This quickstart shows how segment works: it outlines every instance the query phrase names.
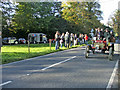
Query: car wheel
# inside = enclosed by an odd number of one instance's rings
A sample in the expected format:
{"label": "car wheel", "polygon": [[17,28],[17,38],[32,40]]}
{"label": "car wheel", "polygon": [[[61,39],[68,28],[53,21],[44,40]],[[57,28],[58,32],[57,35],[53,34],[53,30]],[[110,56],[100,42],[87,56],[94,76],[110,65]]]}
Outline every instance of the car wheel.
{"label": "car wheel", "polygon": [[13,43],[17,45],[18,43],[18,41],[16,41]]}
{"label": "car wheel", "polygon": [[46,41],[43,42],[46,43]]}

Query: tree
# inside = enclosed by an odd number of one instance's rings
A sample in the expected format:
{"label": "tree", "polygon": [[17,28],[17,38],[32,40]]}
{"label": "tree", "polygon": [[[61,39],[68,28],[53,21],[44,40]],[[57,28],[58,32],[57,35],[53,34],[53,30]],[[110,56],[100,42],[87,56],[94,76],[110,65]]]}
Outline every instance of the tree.
{"label": "tree", "polygon": [[102,12],[98,9],[100,8],[100,4],[98,2],[94,1],[95,2],[68,2],[64,3],[63,1],[62,7],[64,8],[62,12],[63,12],[62,17],[66,20],[72,23],[76,24],[81,28],[77,28],[80,29],[76,31],[82,32],[89,33],[89,30],[92,28],[99,27],[101,26],[100,19],[103,17],[101,16]]}
{"label": "tree", "polygon": [[7,1],[4,1],[0,2],[0,3],[2,7],[1,6],[2,18],[2,36],[5,37],[12,36],[13,30],[12,32],[11,26],[12,18],[14,13],[14,9],[15,7],[13,3]]}
{"label": "tree", "polygon": [[[23,2],[19,3],[19,4],[16,9],[16,13],[13,19],[13,24],[12,22],[14,29],[14,30],[16,33],[16,34],[20,32],[20,31],[25,33],[23,34],[25,35],[22,35],[20,36],[27,37],[27,34],[32,32],[33,34],[33,32],[36,33],[43,33],[50,34],[47,32],[50,32],[49,26],[51,25],[51,19],[52,21],[55,17],[55,14],[60,12],[60,9],[61,3],[53,2],[39,2],[41,3],[35,2],[30,3],[28,2]],[[58,15],[60,15],[59,13]]]}
{"label": "tree", "polygon": [[120,10],[116,10],[116,11],[113,17],[112,18],[113,26],[114,32],[118,34],[120,37]]}

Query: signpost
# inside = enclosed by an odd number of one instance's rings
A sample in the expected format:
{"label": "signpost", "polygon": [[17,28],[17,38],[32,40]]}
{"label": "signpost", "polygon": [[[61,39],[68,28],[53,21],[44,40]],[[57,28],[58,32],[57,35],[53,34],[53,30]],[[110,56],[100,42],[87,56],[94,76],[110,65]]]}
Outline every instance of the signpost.
{"label": "signpost", "polygon": [[49,39],[49,45],[51,51],[51,39]]}
{"label": "signpost", "polygon": [[2,41],[2,32],[0,30],[0,53],[1,53]]}
{"label": "signpost", "polygon": [[30,55],[30,38],[28,33],[28,52]]}

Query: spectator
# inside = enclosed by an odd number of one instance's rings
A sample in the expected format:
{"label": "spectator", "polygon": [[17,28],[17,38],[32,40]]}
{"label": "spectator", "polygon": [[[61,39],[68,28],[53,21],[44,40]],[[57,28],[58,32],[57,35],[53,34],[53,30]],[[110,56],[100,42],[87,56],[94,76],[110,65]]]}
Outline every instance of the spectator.
{"label": "spectator", "polygon": [[75,34],[74,39],[74,47],[77,43],[77,34]]}
{"label": "spectator", "polygon": [[81,46],[82,42],[82,34],[79,34],[79,43]]}
{"label": "spectator", "polygon": [[70,47],[72,47],[73,43],[74,37],[73,33],[71,33],[70,38],[70,44],[71,42]]}
{"label": "spectator", "polygon": [[82,34],[82,42],[84,45],[85,41],[84,34]]}
{"label": "spectator", "polygon": [[84,39],[85,37],[85,44],[88,44],[88,37],[86,33]]}
{"label": "spectator", "polygon": [[61,49],[64,42],[64,34],[63,32],[60,38],[61,39],[60,41]]}
{"label": "spectator", "polygon": [[68,47],[69,49],[69,41],[70,37],[68,32],[66,32],[65,37],[65,47],[67,48]]}
{"label": "spectator", "polygon": [[56,40],[55,45],[55,50],[59,49],[59,45],[60,35],[58,31],[56,31],[55,38],[55,42]]}

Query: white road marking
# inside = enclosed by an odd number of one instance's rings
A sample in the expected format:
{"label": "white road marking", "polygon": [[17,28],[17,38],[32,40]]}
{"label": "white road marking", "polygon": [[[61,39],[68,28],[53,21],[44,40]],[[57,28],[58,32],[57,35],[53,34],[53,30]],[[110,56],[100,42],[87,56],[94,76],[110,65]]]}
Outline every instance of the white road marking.
{"label": "white road marking", "polygon": [[11,83],[13,81],[7,81],[7,82],[0,84],[0,86],[1,86]]}
{"label": "white road marking", "polygon": [[27,74],[28,77],[30,74]]}
{"label": "white road marking", "polygon": [[49,66],[42,69],[41,70],[43,71],[52,67],[60,64],[68,61],[74,58],[76,58],[76,56],[72,57],[63,61],[59,62]]}
{"label": "white road marking", "polygon": [[107,90],[111,89],[112,87],[113,82],[117,71],[118,69],[118,64],[119,60],[117,60],[117,61],[112,74],[109,81],[107,86],[106,89]]}
{"label": "white road marking", "polygon": [[[77,49],[78,49],[78,48],[71,48],[73,49],[69,49],[65,50],[52,53],[44,55],[31,58],[22,60],[20,61],[13,62],[6,64],[4,64],[0,65],[1,67],[0,68],[2,68],[4,66],[12,65],[13,64],[20,63],[28,61],[32,61],[33,59],[37,59],[48,56],[51,56],[59,53],[71,51]],[[79,49],[81,49],[84,47],[80,47]]]}
{"label": "white road marking", "polygon": [[[76,57],[75,55],[74,57],[72,57],[63,61],[56,63],[45,68],[41,69],[43,71],[47,69],[60,64],[68,61]],[[7,82],[0,84],[0,87],[10,83],[13,81],[7,81]],[[23,76],[27,76],[26,75],[28,76],[31,74],[27,74]]]}

